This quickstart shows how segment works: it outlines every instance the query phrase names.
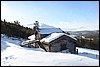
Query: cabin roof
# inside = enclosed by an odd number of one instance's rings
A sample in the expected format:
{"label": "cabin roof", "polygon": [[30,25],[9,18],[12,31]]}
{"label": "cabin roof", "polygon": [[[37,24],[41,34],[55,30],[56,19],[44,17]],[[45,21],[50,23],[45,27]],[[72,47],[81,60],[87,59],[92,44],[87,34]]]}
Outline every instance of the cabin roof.
{"label": "cabin roof", "polygon": [[63,31],[59,28],[40,28],[39,31],[40,34],[45,34],[58,33],[62,33]]}
{"label": "cabin roof", "polygon": [[75,36],[64,34],[66,33],[53,33],[51,34],[46,37],[42,39],[41,38],[41,42],[45,41],[43,42],[48,42],[48,43],[64,35],[65,35],[70,38],[74,40],[78,40],[75,38],[73,37]]}
{"label": "cabin roof", "polygon": [[78,37],[76,35],[72,35],[64,34],[74,40],[78,40],[74,37]]}
{"label": "cabin roof", "polygon": [[50,42],[58,38],[63,35],[65,34],[63,33],[53,33],[49,35],[41,40],[41,41]]}

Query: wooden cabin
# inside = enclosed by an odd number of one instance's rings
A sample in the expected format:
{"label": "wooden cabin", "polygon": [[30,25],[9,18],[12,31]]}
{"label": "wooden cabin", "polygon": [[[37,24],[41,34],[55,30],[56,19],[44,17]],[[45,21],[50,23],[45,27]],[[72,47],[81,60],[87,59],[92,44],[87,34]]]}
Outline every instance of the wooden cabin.
{"label": "wooden cabin", "polygon": [[68,35],[64,33],[53,33],[51,34],[50,35],[46,37],[41,40],[42,44],[43,44],[47,51],[52,52],[59,52],[63,50],[67,50],[68,48],[69,52],[74,53],[76,53],[76,39],[75,39]]}

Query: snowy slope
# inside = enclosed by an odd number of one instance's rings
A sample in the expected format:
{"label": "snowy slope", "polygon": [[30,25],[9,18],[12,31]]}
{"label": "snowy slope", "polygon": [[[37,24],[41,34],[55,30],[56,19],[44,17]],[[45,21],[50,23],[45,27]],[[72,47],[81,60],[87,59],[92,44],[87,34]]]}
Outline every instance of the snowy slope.
{"label": "snowy slope", "polygon": [[30,48],[20,47],[19,44],[20,41],[18,40],[13,40],[10,38],[1,38],[1,66],[99,66],[99,51],[89,49],[85,49],[77,47],[77,48],[79,52],[78,56],[77,54],[63,53],[59,52],[55,53],[51,52],[45,52],[43,49],[39,48]]}

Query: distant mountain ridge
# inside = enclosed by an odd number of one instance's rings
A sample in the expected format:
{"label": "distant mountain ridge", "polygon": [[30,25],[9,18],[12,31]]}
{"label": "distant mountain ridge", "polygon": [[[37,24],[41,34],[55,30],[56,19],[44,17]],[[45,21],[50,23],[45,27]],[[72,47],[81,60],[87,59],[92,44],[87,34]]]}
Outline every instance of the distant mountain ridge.
{"label": "distant mountain ridge", "polygon": [[87,30],[89,31],[66,31],[69,32],[71,34],[79,36],[84,35],[82,36],[88,37],[99,38],[99,30],[95,30],[91,31]]}

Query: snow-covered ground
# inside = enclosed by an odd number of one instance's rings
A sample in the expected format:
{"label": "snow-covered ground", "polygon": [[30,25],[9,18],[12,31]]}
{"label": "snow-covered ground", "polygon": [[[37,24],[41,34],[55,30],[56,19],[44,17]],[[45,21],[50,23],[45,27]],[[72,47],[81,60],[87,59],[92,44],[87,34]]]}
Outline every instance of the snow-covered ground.
{"label": "snow-covered ground", "polygon": [[45,52],[43,49],[39,48],[30,48],[20,47],[19,45],[20,41],[18,40],[12,40],[11,38],[3,37],[5,38],[1,38],[1,66],[99,66],[99,51],[95,50],[88,49],[82,48],[77,47],[79,54],[75,54],[56,52],[58,53],[52,52]]}

